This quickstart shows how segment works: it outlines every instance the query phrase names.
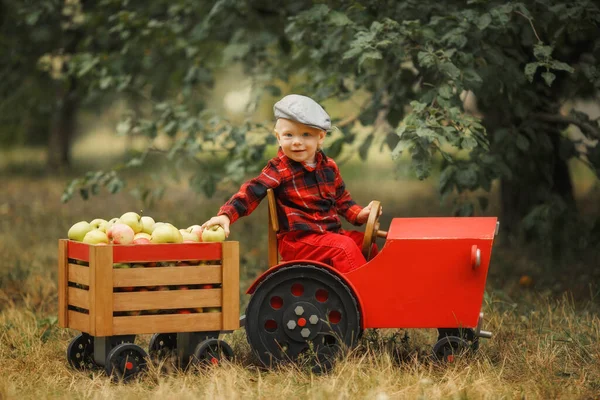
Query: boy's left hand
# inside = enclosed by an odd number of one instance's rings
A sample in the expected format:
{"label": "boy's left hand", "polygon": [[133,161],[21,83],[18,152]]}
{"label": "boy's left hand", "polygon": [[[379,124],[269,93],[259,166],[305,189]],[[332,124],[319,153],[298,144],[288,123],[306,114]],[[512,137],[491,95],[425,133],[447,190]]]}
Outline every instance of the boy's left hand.
{"label": "boy's left hand", "polygon": [[[362,224],[366,223],[371,212],[373,204],[372,200],[369,204],[360,211],[357,217],[357,223]],[[382,207],[380,207],[379,217],[382,213]]]}

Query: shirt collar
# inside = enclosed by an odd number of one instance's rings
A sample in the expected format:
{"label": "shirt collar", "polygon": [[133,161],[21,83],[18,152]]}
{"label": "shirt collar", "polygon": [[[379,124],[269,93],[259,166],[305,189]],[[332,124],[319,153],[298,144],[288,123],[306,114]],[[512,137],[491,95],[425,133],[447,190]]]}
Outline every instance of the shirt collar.
{"label": "shirt collar", "polygon": [[[321,149],[318,149],[315,155],[316,167],[311,167],[303,162],[301,163],[303,167],[309,171],[313,171],[321,164],[325,164],[327,161],[327,157]],[[293,163],[297,163],[285,155],[281,147],[279,147],[277,157],[287,164]]]}

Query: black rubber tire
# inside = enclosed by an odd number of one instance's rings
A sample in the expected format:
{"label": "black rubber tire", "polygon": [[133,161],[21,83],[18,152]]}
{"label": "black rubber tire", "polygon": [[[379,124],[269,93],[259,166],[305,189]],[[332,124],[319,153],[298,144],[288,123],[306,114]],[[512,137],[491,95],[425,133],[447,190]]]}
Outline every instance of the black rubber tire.
{"label": "black rubber tire", "polygon": [[150,359],[156,361],[175,356],[177,356],[177,333],[161,333],[157,334],[153,334],[150,340],[148,348],[148,352]]}
{"label": "black rubber tire", "polygon": [[[246,312],[246,336],[251,347],[263,365],[270,367],[285,362],[309,361],[313,372],[318,373],[330,370],[341,347],[350,348],[356,345],[361,330],[360,317],[356,299],[351,291],[338,276],[323,268],[308,264],[285,267],[268,276],[259,284],[249,302]],[[295,327],[290,329],[288,324],[294,324],[305,318],[311,317],[319,322],[307,324],[306,319]],[[294,314],[295,310],[299,305],[308,312],[302,318]],[[274,309],[273,299],[280,299],[282,304],[280,309]],[[302,286],[302,294],[296,295],[293,288],[297,285]],[[331,323],[332,312],[336,312],[339,317],[336,323]],[[326,294],[325,301],[317,300],[319,291]],[[305,328],[310,328],[307,337],[300,335]]]}
{"label": "black rubber tire", "polygon": [[105,365],[105,370],[108,376],[115,381],[124,382],[132,379],[147,369],[147,364],[148,354],[138,345],[131,343],[123,343],[114,347],[108,354]]}
{"label": "black rubber tire", "polygon": [[211,338],[212,339],[207,339],[201,342],[196,346],[193,357],[193,364],[200,367],[212,366],[210,365],[216,366],[225,360],[233,360],[234,352],[228,343],[222,340]]}
{"label": "black rubber tire", "polygon": [[98,366],[94,360],[94,338],[86,333],[81,333],[72,340],[68,346],[66,354],[68,362],[74,369],[79,370],[94,369],[98,367]]}
{"label": "black rubber tire", "polygon": [[450,363],[454,362],[455,358],[460,356],[466,352],[469,348],[469,343],[464,339],[460,337],[456,336],[443,336],[433,347],[433,359],[437,361]]}

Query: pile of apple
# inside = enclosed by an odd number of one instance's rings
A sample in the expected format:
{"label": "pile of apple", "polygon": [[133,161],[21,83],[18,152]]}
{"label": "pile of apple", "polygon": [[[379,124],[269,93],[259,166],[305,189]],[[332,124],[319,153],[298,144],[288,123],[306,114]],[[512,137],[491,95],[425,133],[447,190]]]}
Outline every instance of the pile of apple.
{"label": "pile of apple", "polygon": [[112,219],[108,221],[103,219],[95,219],[90,222],[82,221],[75,223],[68,231],[69,240],[79,241],[88,244],[99,245],[114,244],[118,245],[172,243],[218,242],[225,241],[225,235],[223,227],[216,225],[203,230],[200,225],[193,225],[185,229],[179,229],[169,223],[157,222],[150,216],[141,216],[135,212],[126,212],[121,217]]}

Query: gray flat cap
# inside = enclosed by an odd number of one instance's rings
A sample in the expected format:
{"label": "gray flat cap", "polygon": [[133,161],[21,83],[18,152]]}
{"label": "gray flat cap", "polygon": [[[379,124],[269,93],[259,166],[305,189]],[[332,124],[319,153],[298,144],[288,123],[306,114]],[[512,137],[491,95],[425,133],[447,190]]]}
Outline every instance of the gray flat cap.
{"label": "gray flat cap", "polygon": [[331,131],[331,119],[328,113],[315,101],[309,97],[295,94],[291,94],[283,98],[274,105],[273,110],[276,119],[282,118],[291,120],[326,131]]}

